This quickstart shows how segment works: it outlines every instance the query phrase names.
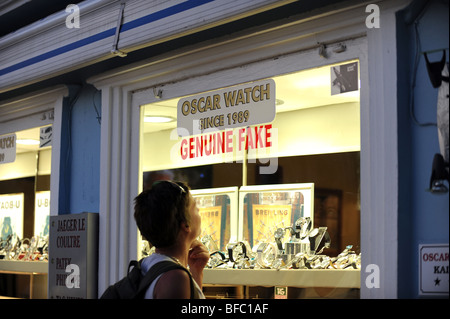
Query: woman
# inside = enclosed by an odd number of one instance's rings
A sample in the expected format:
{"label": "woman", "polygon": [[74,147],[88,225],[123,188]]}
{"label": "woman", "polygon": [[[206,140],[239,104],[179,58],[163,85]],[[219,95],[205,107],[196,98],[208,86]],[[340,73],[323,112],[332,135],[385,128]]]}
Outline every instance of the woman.
{"label": "woman", "polygon": [[[197,239],[201,231],[201,218],[195,201],[189,191],[188,186],[181,182],[163,181],[158,181],[149,189],[144,191],[136,197],[134,214],[137,225],[143,237],[155,247],[155,253],[144,259],[142,263],[143,273],[147,272],[153,265],[161,261],[168,260],[178,263],[185,267],[189,266],[189,270],[192,275],[198,298],[204,298],[201,288],[203,279],[203,270],[209,259],[209,253],[206,247]],[[172,298],[181,299],[190,298],[190,279],[188,274],[179,268],[167,272],[156,278],[146,291],[145,299],[167,299]]]}

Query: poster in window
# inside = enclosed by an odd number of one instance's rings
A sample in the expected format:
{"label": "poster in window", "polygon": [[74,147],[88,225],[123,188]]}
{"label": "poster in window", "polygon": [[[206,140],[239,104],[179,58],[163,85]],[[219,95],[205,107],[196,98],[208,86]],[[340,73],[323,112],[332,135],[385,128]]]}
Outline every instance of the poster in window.
{"label": "poster in window", "polygon": [[36,192],[35,199],[35,213],[34,234],[35,236],[44,237],[49,234],[49,227],[50,205],[50,191],[42,191],[40,192]]}
{"label": "poster in window", "polygon": [[[299,184],[281,184],[258,186],[249,186],[241,187],[239,196],[240,206],[240,235],[242,240],[248,241],[252,247],[256,246],[261,242],[274,242],[274,232],[279,228],[285,229],[294,225],[295,221],[301,217],[310,217],[313,222],[313,209],[314,183],[301,183]],[[289,240],[290,233],[285,231],[285,237],[283,242]]]}
{"label": "poster in window", "polygon": [[209,251],[219,250],[224,251],[228,243],[232,237],[236,237],[237,227],[235,226],[237,218],[237,187],[230,187],[228,188],[219,188],[195,190],[191,190],[192,195],[196,202],[202,222],[202,228],[200,237],[205,239],[206,237],[210,236],[211,240],[207,242]]}
{"label": "poster in window", "polygon": [[11,235],[15,235],[22,239],[23,235],[23,224],[24,202],[24,193],[19,193],[17,194],[6,194],[0,195],[0,234],[1,240],[5,240]]}

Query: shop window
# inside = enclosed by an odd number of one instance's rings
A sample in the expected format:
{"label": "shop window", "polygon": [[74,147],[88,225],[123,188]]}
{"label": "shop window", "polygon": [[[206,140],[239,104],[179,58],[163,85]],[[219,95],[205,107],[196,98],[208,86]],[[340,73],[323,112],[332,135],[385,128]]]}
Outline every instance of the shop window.
{"label": "shop window", "polygon": [[19,131],[4,136],[15,136],[15,159],[7,163],[0,164],[0,229],[1,233],[0,258],[6,260],[47,261],[50,203],[51,144],[51,126],[45,126]]}
{"label": "shop window", "polygon": [[[359,76],[358,61],[348,61],[340,63],[272,77],[276,85],[276,117],[270,125],[272,132],[272,147],[255,150],[249,149],[247,153],[222,154],[222,156],[206,156],[202,153],[195,153],[195,145],[190,145],[192,153],[183,154],[183,146],[176,130],[177,122],[177,103],[180,98],[144,105],[142,122],[143,138],[141,151],[143,188],[149,187],[155,179],[169,179],[186,181],[194,190],[213,189],[223,187],[237,187],[255,185],[279,185],[297,183],[314,183],[314,227],[327,227],[331,240],[331,246],[326,253],[334,257],[351,244],[359,253],[360,233],[359,192],[360,117]],[[271,173],[267,175],[264,170],[270,169]]]}

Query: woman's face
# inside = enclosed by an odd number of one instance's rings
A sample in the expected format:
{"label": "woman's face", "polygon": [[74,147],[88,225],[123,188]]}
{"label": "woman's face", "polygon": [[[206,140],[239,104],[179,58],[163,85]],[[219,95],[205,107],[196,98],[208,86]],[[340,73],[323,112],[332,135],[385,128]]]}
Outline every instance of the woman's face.
{"label": "woman's face", "polygon": [[197,207],[195,199],[189,193],[189,206],[190,222],[189,226],[191,229],[191,233],[192,231],[193,238],[197,238],[200,235],[201,231],[201,216],[200,216],[198,207]]}

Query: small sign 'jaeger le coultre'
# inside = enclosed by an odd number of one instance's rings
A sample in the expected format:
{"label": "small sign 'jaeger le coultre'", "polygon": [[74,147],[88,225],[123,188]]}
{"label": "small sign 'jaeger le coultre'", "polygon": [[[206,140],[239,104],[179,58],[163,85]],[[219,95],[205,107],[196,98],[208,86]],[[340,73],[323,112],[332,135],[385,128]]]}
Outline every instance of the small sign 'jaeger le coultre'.
{"label": "small sign 'jaeger le coultre'", "polygon": [[50,218],[49,272],[48,273],[48,295],[50,299],[97,299],[98,257],[98,213],[82,213],[80,214],[75,214],[52,216]]}
{"label": "small sign 'jaeger le coultre'", "polygon": [[264,123],[268,123],[273,121],[275,117],[275,81],[270,79],[244,84],[215,91],[200,94],[180,99],[177,106],[177,131],[179,136],[185,136],[192,135],[238,127],[242,127]]}

